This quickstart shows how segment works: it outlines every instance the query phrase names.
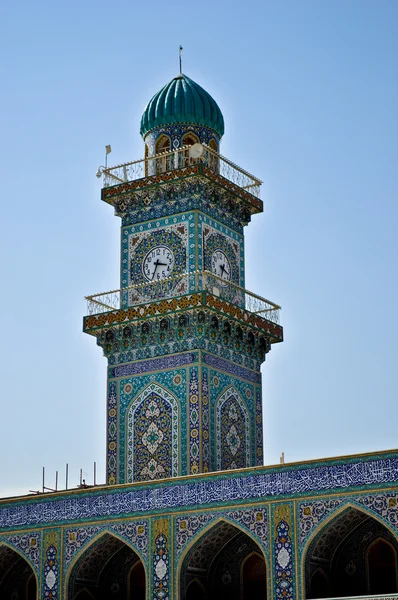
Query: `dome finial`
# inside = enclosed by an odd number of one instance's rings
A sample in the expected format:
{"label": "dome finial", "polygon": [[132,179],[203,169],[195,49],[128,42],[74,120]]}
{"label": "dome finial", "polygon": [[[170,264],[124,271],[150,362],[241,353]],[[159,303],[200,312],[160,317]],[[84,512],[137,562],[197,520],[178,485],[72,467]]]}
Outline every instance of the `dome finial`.
{"label": "dome finial", "polygon": [[179,49],[179,58],[180,72],[180,76],[182,73],[182,56],[183,48],[180,44]]}

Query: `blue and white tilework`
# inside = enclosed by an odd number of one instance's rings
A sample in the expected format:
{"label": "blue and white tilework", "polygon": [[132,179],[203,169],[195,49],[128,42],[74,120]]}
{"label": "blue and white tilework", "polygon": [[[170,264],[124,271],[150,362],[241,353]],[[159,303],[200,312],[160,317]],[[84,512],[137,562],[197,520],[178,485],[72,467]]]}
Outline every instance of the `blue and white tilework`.
{"label": "blue and white tilework", "polygon": [[247,408],[240,395],[234,386],[229,386],[219,397],[215,405],[215,413],[216,425],[215,429],[216,437],[216,458],[217,470],[223,470],[243,468],[250,466],[250,431],[249,414]]}
{"label": "blue and white tilework", "polygon": [[379,493],[377,494],[371,494],[355,496],[350,496],[349,500],[343,497],[339,497],[322,499],[306,502],[300,502],[298,506],[300,538],[300,545],[304,546],[309,537],[319,524],[335,513],[339,513],[344,506],[351,507],[357,506],[359,510],[363,508],[379,517],[390,527],[398,531],[398,494],[394,493]]}
{"label": "blue and white tilework", "polygon": [[211,505],[218,502],[256,501],[289,495],[302,495],[360,488],[364,486],[396,485],[398,478],[398,458],[395,454],[388,457],[375,457],[369,458],[313,464],[294,467],[258,468],[254,471],[230,476],[224,474],[199,477],[185,481],[164,482],[160,485],[144,485],[131,488],[115,488],[111,491],[94,490],[83,495],[72,494],[66,497],[52,498],[35,498],[28,502],[14,502],[0,506],[0,526],[4,529],[19,526],[54,525],[58,522],[72,522],[78,519],[101,518],[122,515],[127,513],[133,516],[155,510],[175,509]]}
{"label": "blue and white tilework", "polygon": [[153,560],[153,596],[155,600],[170,600],[170,567],[169,546],[168,542],[167,531],[160,531],[155,538],[155,550]]}
{"label": "blue and white tilework", "polygon": [[246,510],[234,510],[200,513],[187,516],[177,517],[175,520],[175,548],[176,558],[179,558],[189,542],[200,532],[206,528],[212,522],[216,523],[223,519],[234,524],[238,525],[245,530],[260,544],[264,551],[268,551],[268,508],[264,506],[256,507]]}
{"label": "blue and white tilework", "polygon": [[171,125],[164,125],[153,130],[146,135],[144,141],[148,148],[148,156],[154,156],[156,153],[156,142],[160,135],[167,135],[170,139],[170,146],[173,150],[180,148],[184,145],[183,138],[187,133],[192,133],[199,138],[200,142],[209,145],[212,139],[216,142],[218,148],[219,146],[220,138],[215,132],[215,131],[207,127],[190,124],[187,123],[181,124],[176,123]]}
{"label": "blue and white tilework", "polygon": [[208,371],[207,367],[202,367],[202,403],[201,407],[202,411],[202,472],[206,472],[210,471],[210,409],[209,394]]}
{"label": "blue and white tilework", "polygon": [[210,392],[212,421],[211,436],[213,440],[213,469],[218,470],[254,466],[256,462],[256,456],[255,433],[256,429],[255,414],[255,386],[247,381],[243,381],[220,371],[210,369]]}
{"label": "blue and white tilework", "polygon": [[204,363],[215,368],[235,376],[235,377],[246,380],[253,383],[261,384],[261,373],[259,372],[253,371],[232,362],[219,357],[212,354],[204,353],[202,359]]}
{"label": "blue and white tilework", "polygon": [[51,545],[47,547],[45,555],[44,574],[44,579],[43,583],[44,591],[44,599],[54,600],[58,600],[59,596],[58,594],[59,590],[59,560],[58,551],[57,546]]}
{"label": "blue and white tilework", "polygon": [[135,548],[141,557],[146,558],[148,554],[148,523],[144,520],[132,520],[134,521],[119,522],[106,526],[100,525],[69,528],[65,530],[64,539],[64,555],[65,565],[70,566],[71,562],[80,551],[87,547],[96,538],[104,533],[115,533],[119,538],[123,539]]}
{"label": "blue and white tilework", "polygon": [[30,534],[24,534],[20,535],[16,534],[8,536],[0,536],[0,544],[5,543],[9,546],[14,548],[21,554],[26,557],[28,561],[35,569],[37,571],[40,565],[40,560],[42,537],[40,533],[34,533]]}
{"label": "blue and white tilework", "polygon": [[[129,407],[127,415],[127,481],[130,482],[172,477],[179,474],[179,407],[177,398],[170,393],[167,389],[153,381],[133,400]],[[124,383],[124,392],[128,394],[132,392],[133,387],[131,383]]]}
{"label": "blue and white tilework", "polygon": [[232,271],[231,274],[231,281],[239,286],[244,287],[244,247],[243,234],[239,234],[228,227],[205,215],[200,214],[199,218],[198,239],[202,238],[203,258],[203,262],[199,268],[212,272],[211,258],[214,251],[220,250],[228,257]]}
{"label": "blue and white tilework", "polygon": [[200,469],[200,417],[199,388],[198,371],[198,367],[191,367],[190,371],[189,390],[189,394],[188,413],[187,417],[189,421],[189,471],[192,474],[197,474]]}
{"label": "blue and white tilework", "polygon": [[276,600],[294,600],[294,591],[293,587],[294,577],[292,555],[292,543],[290,531],[292,526],[283,517],[276,525],[276,537],[274,542],[275,564],[275,596]]}
{"label": "blue and white tilework", "polygon": [[[195,247],[194,240],[194,233],[189,239],[189,231],[191,225],[193,234],[195,225],[193,213],[156,220],[122,228],[121,269],[121,276],[122,288],[129,286],[139,286],[129,291],[129,296],[125,292],[122,297],[122,306],[126,307],[138,303],[153,300],[159,296],[158,289],[150,284],[143,271],[144,260],[150,250],[157,246],[165,246],[173,253],[174,259],[173,269],[169,275],[173,278],[168,292],[163,290],[163,296],[175,295],[176,291],[175,286],[179,285],[177,296],[188,292],[187,279],[183,277],[179,281],[178,277],[189,271],[190,267],[194,270]],[[188,261],[188,255],[193,256]]]}

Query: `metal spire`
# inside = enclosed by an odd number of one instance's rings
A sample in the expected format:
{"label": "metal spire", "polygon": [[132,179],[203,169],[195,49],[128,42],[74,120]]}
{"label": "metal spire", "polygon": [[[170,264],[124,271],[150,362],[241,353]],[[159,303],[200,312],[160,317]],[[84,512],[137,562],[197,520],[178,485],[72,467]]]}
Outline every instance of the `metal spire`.
{"label": "metal spire", "polygon": [[180,72],[180,76],[182,73],[182,54],[183,48],[180,44],[179,51],[179,56]]}

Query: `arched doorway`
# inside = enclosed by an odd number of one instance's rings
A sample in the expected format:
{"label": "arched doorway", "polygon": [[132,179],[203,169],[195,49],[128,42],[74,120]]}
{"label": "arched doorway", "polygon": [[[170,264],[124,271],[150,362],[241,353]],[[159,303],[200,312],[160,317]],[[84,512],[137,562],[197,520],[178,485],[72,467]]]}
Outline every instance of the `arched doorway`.
{"label": "arched doorway", "polygon": [[391,593],[391,590],[397,590],[397,550],[390,542],[383,539],[378,539],[368,548],[367,557],[367,561],[369,584],[369,592],[373,594]]}
{"label": "arched doorway", "polygon": [[37,596],[37,584],[36,577],[31,566],[22,556],[8,546],[2,545],[0,548],[0,598],[4,599],[13,598],[17,598],[25,600],[36,600]]}
{"label": "arched doorway", "polygon": [[219,600],[224,597],[233,600],[267,600],[267,581],[266,566],[263,554],[260,547],[249,535],[227,521],[220,521],[204,532],[186,555],[183,561],[180,573],[180,600]]}
{"label": "arched doorway", "polygon": [[326,524],[313,539],[306,554],[305,563],[305,586],[307,599],[320,598],[355,596],[371,594],[396,593],[398,591],[397,578],[398,573],[397,564],[398,542],[390,531],[381,522],[359,509],[349,507]]}
{"label": "arched doorway", "polygon": [[136,552],[119,538],[108,533],[103,535],[87,548],[74,565],[68,581],[68,600],[106,600],[110,598],[114,600],[145,600],[146,579],[144,566]]}

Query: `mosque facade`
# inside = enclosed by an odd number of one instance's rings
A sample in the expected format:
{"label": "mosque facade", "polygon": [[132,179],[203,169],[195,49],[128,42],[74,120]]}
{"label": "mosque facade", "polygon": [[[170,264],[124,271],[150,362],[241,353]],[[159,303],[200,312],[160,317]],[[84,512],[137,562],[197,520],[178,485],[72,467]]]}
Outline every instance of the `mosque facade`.
{"label": "mosque facade", "polygon": [[283,342],[279,305],[245,289],[244,229],[263,208],[260,193],[261,181],[220,154],[220,142],[224,132],[224,118],[214,98],[182,72],[153,96],[142,115],[140,131],[144,142],[144,158],[114,167],[103,167],[101,199],[112,206],[121,221],[120,290],[88,296],[88,310],[83,322],[83,332],[95,337],[107,360],[106,484],[99,486],[0,500],[0,600],[214,600],[287,600],[360,597],[398,599],[398,450],[263,467],[263,440],[261,366],[274,345]]}

